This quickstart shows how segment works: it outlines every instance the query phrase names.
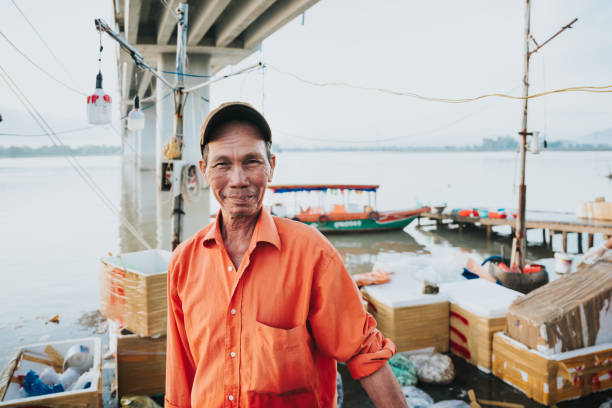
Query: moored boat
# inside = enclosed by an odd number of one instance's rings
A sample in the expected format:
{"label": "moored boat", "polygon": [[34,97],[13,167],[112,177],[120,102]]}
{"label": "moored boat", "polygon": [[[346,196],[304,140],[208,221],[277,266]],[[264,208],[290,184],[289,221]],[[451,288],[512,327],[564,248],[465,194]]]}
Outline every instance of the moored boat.
{"label": "moored boat", "polygon": [[[322,232],[330,233],[337,232],[366,232],[403,229],[420,214],[429,211],[430,207],[406,210],[384,211],[376,211],[376,196],[379,185],[374,185],[317,184],[319,185],[268,185],[275,197],[289,193],[293,194],[294,208],[291,212],[283,202],[276,202],[270,206],[272,214],[300,221],[316,228]],[[306,197],[297,198],[299,193],[307,193]]]}

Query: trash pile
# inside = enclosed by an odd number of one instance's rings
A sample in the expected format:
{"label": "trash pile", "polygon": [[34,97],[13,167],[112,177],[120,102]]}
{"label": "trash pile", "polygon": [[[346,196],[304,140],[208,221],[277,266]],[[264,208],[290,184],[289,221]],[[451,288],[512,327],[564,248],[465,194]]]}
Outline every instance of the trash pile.
{"label": "trash pile", "polygon": [[9,362],[5,367],[0,378],[0,405],[9,404],[10,406],[28,401],[35,405],[70,405],[97,406],[97,401],[101,392],[101,343],[99,338],[87,338],[58,342],[46,343],[25,346],[17,349]]}

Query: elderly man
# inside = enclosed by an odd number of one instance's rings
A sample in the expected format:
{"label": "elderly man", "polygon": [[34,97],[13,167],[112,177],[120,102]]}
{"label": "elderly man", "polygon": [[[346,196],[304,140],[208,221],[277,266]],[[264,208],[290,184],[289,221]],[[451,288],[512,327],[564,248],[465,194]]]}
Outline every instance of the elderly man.
{"label": "elderly man", "polygon": [[407,404],[387,361],[395,353],[395,345],[378,331],[374,319],[364,311],[357,288],[346,271],[339,255],[328,241],[315,229],[295,221],[273,217],[261,206],[267,185],[272,179],[277,158],[271,153],[271,131],[264,117],[248,104],[230,103],[221,106],[210,114],[201,129],[202,173],[221,208],[215,221],[181,244],[174,252],[168,272],[168,328],[165,407],[336,407],[336,361],[346,361],[352,376],[359,380],[377,407],[403,407]]}

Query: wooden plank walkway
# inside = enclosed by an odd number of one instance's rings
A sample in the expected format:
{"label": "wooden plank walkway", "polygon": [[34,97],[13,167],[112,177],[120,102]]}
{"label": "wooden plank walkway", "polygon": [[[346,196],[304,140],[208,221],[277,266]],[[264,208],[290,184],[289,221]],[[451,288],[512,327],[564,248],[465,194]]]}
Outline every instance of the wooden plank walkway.
{"label": "wooden plank walkway", "polygon": [[[578,218],[575,214],[570,213],[539,211],[527,211],[526,216],[526,229],[541,229],[543,234],[543,241],[546,242],[546,230],[548,230],[549,240],[548,245],[552,248],[552,239],[555,234],[562,234],[562,239],[563,251],[567,252],[567,233],[578,233],[578,238],[579,252],[582,252],[582,234],[587,233],[587,249],[593,245],[593,238],[594,234],[602,234],[604,239],[606,239],[612,236],[612,221]],[[475,217],[462,217],[457,214],[445,213],[423,213],[419,218],[434,220],[439,228],[444,224],[454,224],[458,225],[460,229],[466,224],[472,224],[484,228],[488,239],[492,236],[492,226],[509,226],[514,230],[517,220],[513,218],[499,219]]]}

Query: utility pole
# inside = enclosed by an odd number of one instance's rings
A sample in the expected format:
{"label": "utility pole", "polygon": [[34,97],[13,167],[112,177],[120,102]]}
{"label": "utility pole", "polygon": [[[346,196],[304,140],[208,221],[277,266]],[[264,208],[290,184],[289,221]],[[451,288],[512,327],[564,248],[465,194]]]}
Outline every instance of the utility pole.
{"label": "utility pole", "polygon": [[[177,83],[174,89],[174,102],[175,107],[174,124],[174,135],[178,141],[179,153],[177,160],[182,160],[183,140],[183,111],[187,95],[184,91],[184,73],[186,61],[186,53],[188,26],[188,4],[180,2],[177,11],[179,17],[177,31],[177,48],[176,61]],[[175,192],[173,201],[174,205],[172,213],[172,236],[171,243],[173,251],[180,244],[183,227],[184,205],[181,189],[181,183],[172,187]],[[173,166],[173,171],[182,171],[181,167],[178,169]],[[182,181],[182,177],[179,176],[178,179]],[[178,178],[174,177],[175,181]]]}
{"label": "utility pole", "polygon": [[[532,136],[533,133],[527,131],[528,119],[528,102],[529,80],[529,64],[530,56],[541,48],[566,29],[571,28],[572,24],[576,22],[576,18],[543,43],[539,45],[530,33],[530,12],[531,0],[526,0],[525,13],[525,49],[523,79],[523,109],[521,130],[519,134],[521,137],[519,145],[520,149],[520,172],[519,199],[517,216],[511,254],[511,267],[517,265],[522,272],[525,264],[526,246],[526,232],[525,225],[526,203],[526,190],[525,175],[527,136]],[[530,39],[534,42],[536,48],[530,52]]]}
{"label": "utility pole", "polygon": [[229,77],[241,74],[264,66],[261,62],[252,65],[227,75],[205,81],[186,89],[184,85],[184,75],[185,70],[188,27],[188,4],[181,2],[177,8],[177,42],[176,65],[177,81],[176,85],[169,82],[162,74],[145,62],[141,53],[118,34],[102,19],[95,19],[95,26],[98,31],[107,33],[112,38],[119,43],[122,49],[129,53],[136,65],[151,72],[158,80],[173,91],[175,109],[174,124],[174,135],[179,147],[179,154],[173,162],[173,182],[174,186],[172,230],[171,246],[173,250],[180,244],[183,227],[183,217],[185,213],[183,206],[184,202],[181,191],[182,177],[183,126],[183,111],[188,94],[201,88]]}

